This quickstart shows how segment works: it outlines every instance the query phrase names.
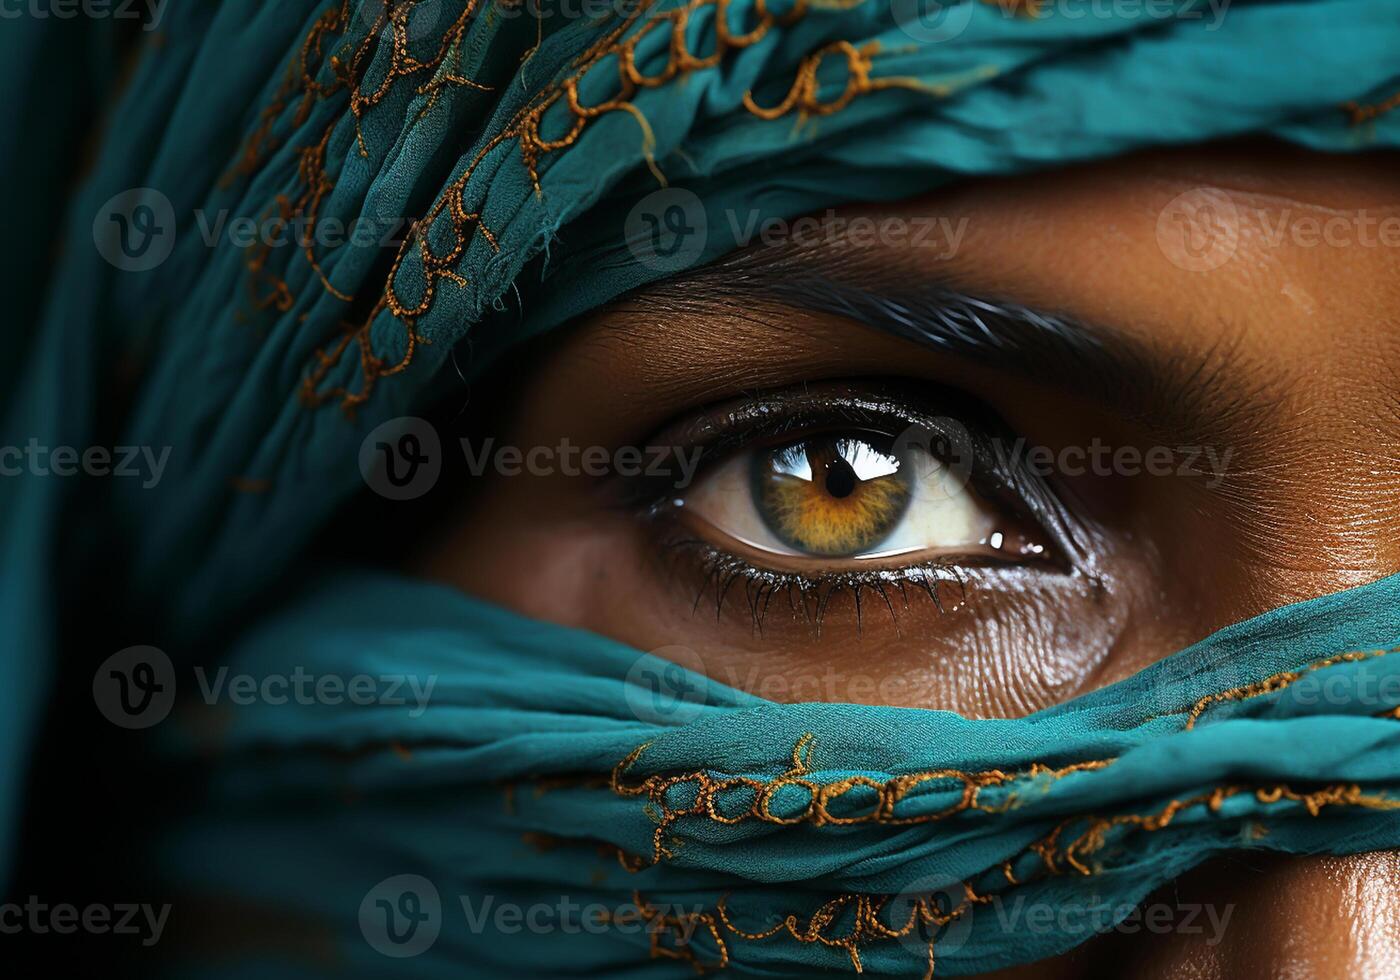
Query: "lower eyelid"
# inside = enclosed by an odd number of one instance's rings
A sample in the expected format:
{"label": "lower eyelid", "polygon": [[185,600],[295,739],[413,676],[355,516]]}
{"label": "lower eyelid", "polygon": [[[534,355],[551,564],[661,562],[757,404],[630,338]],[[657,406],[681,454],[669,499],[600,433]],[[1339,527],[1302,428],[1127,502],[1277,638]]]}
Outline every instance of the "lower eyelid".
{"label": "lower eyelid", "polygon": [[1002,572],[1024,572],[1022,568],[1006,565],[982,565],[957,561],[947,563],[927,562],[904,566],[821,570],[764,566],[677,529],[662,538],[662,553],[669,556],[668,570],[675,573],[678,560],[694,570],[679,581],[695,610],[713,602],[717,616],[728,611],[743,618],[752,617],[754,628],[760,628],[776,596],[778,607],[791,607],[816,628],[828,614],[829,603],[845,592],[855,596],[854,611],[859,622],[862,594],[877,605],[898,611],[896,618],[912,610],[912,604],[927,600],[929,611],[949,612],[966,605],[972,587],[1001,587]]}
{"label": "lower eyelid", "polygon": [[732,536],[708,523],[677,510],[669,514],[682,533],[673,535],[669,544],[693,546],[735,559],[750,566],[757,572],[809,577],[814,580],[851,575],[897,573],[924,568],[953,569],[987,565],[1014,564],[1024,556],[1010,555],[998,548],[986,544],[936,551],[926,548],[889,549],[861,556],[833,559],[759,548]]}

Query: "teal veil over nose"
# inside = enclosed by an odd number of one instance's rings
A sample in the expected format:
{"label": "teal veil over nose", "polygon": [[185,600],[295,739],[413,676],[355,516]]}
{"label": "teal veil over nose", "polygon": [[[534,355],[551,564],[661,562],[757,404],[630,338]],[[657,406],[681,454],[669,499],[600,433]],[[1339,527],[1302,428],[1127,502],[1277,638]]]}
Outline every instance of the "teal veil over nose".
{"label": "teal veil over nose", "polygon": [[[1260,133],[1336,153],[1400,143],[1400,16],[1391,0],[927,3],[895,0],[623,0],[604,7],[515,0],[189,0],[138,32],[111,21],[15,20],[2,35],[4,173],[32,238],[8,235],[1,272],[19,317],[8,321],[0,447],[170,447],[158,480],[64,479],[25,472],[0,479],[4,681],[18,696],[0,719],[0,833],[13,842],[40,719],[61,663],[92,671],[114,651],[76,645],[68,597],[92,587],[98,539],[121,566],[100,588],[121,642],[158,644],[187,696],[194,666],[251,675],[400,676],[422,698],[370,705],[258,701],[197,727],[181,711],[139,743],[192,788],[154,846],[159,874],[180,903],[220,902],[281,924],[237,944],[171,967],[209,975],[672,976],[714,968],[764,976],[966,974],[1056,955],[1121,920],[1152,890],[1222,850],[1346,853],[1400,847],[1400,578],[1281,609],[1225,630],[1121,683],[1021,720],[973,721],[942,711],[766,702],[602,638],[522,619],[449,590],[377,571],[312,575],[336,515],[364,491],[359,447],[377,425],[428,409],[458,380],[488,377],[499,353],[637,287],[735,248],[730,212],[787,218],[850,200],[901,199],[970,174],[1016,173],[1154,146]],[[43,158],[74,162],[82,181],[72,188]],[[659,249],[660,227],[695,235]]]}

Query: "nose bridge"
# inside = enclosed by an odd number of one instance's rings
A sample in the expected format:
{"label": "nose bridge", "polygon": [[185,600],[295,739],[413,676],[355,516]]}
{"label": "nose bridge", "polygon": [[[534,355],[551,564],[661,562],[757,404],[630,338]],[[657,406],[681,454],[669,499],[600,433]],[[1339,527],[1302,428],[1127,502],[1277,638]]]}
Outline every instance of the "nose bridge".
{"label": "nose bridge", "polygon": [[1367,971],[1375,970],[1377,976],[1400,977],[1400,852],[1376,852],[1342,858],[1329,858],[1326,862],[1342,880],[1344,896],[1339,908],[1352,928],[1359,960]]}
{"label": "nose bridge", "polygon": [[1238,586],[1268,604],[1295,601],[1369,582],[1400,571],[1400,345],[1379,340],[1370,348],[1357,347],[1354,339],[1308,365],[1295,365],[1282,385],[1268,421],[1246,431],[1232,431],[1224,442],[1232,451],[1231,464],[1217,492],[1235,532]]}
{"label": "nose bridge", "polygon": [[1214,932],[1193,930],[1107,951],[1110,956],[1127,955],[1132,964],[1124,975],[1159,980],[1184,977],[1272,980],[1295,978],[1310,980],[1386,980],[1400,976],[1400,852],[1375,852],[1344,856],[1231,855],[1195,872],[1162,893],[1183,908],[1197,906],[1211,913],[1199,915],[1201,921],[1217,924]]}
{"label": "nose bridge", "polygon": [[[1235,933],[1225,944],[1227,975],[1273,977],[1356,978],[1400,976],[1400,852],[1380,852],[1342,857],[1321,856],[1272,860],[1261,874],[1245,876],[1236,913]],[[1249,964],[1259,963],[1256,974]]]}
{"label": "nose bridge", "polygon": [[[1332,407],[1311,412],[1295,423],[1292,434],[1299,449],[1288,464],[1301,470],[1293,480],[1280,480],[1280,485],[1292,488],[1294,513],[1305,523],[1299,525],[1300,541],[1311,539],[1322,568],[1332,567],[1340,573],[1357,572],[1364,581],[1400,570],[1400,425],[1395,418],[1395,387],[1359,383],[1359,377],[1334,379],[1323,396]],[[1400,369],[1400,354],[1387,369]]]}

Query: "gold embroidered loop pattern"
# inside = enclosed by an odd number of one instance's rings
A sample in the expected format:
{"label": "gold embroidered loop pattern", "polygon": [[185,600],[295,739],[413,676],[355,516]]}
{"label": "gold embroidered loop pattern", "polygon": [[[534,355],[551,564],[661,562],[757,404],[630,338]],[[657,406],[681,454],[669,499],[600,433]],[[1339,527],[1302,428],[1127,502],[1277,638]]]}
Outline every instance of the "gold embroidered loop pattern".
{"label": "gold embroidered loop pattern", "polygon": [[[1014,794],[998,807],[983,804],[979,796],[985,788],[1043,779],[1059,779],[1071,773],[1104,768],[1114,760],[1091,760],[1058,768],[1036,764],[1023,771],[990,770],[976,773],[950,769],[895,776],[883,781],[867,776],[854,776],[824,784],[809,778],[813,735],[803,735],[792,749],[790,768],[773,779],[716,775],[702,770],[675,775],[653,775],[636,784],[625,783],[625,775],[648,747],[644,743],[614,767],[610,783],[614,792],[626,797],[646,796],[658,819],[653,838],[652,863],[674,856],[667,842],[674,825],[684,817],[702,816],[720,824],[735,825],[751,820],[781,826],[808,824],[816,827],[872,824],[906,826],[935,822],[969,810],[1000,814],[1014,804]],[[939,780],[961,783],[960,799],[940,811],[903,816],[894,810],[915,787]],[[833,812],[833,804],[860,788],[875,795],[868,812],[846,814]],[[779,793],[789,787],[796,787],[807,795],[806,804],[794,813],[773,813]],[[726,810],[725,800],[744,790],[750,796],[748,805],[737,812]],[[694,787],[689,803],[677,803],[677,796]]]}
{"label": "gold embroidered loop pattern", "polygon": [[[743,929],[731,920],[725,897],[717,900],[715,911],[665,915],[634,894],[634,901],[646,919],[658,926],[653,936],[652,955],[687,960],[700,973],[729,966],[730,954],[724,935],[748,941],[763,941],[784,933],[799,943],[816,943],[845,951],[856,973],[863,972],[860,948],[869,942],[905,938],[916,929],[923,930],[927,951],[924,980],[934,977],[937,930],[998,896],[993,892],[979,893],[969,880],[958,883],[964,897],[944,913],[933,895],[841,893],[826,901],[804,921],[791,913],[776,924],[760,930]],[[1302,793],[1283,783],[1251,789],[1238,786],[1221,786],[1191,797],[1172,800],[1156,813],[1069,818],[1000,867],[1009,888],[1025,884],[1028,879],[1016,877],[1012,866],[1026,856],[1038,857],[1041,871],[1047,875],[1077,874],[1089,877],[1102,869],[1089,861],[1107,843],[1109,831],[1120,828],[1151,833],[1166,829],[1182,812],[1198,806],[1218,814],[1227,798],[1249,792],[1260,804],[1297,803],[1314,818],[1327,806],[1348,806],[1382,810],[1400,810],[1400,800],[1365,792],[1358,784],[1337,784]],[[697,926],[703,926],[719,954],[714,962],[703,961],[690,940]],[[903,924],[886,924],[879,915],[895,898],[909,903],[909,914]],[[831,932],[848,909],[853,913],[851,925],[841,935]],[[1085,828],[1066,845],[1059,842],[1067,829],[1081,823]],[[656,936],[663,931],[675,938],[675,946],[658,948]],[[1264,830],[1257,823],[1252,830],[1257,838]],[[623,861],[630,871],[638,868]]]}
{"label": "gold embroidered loop pattern", "polygon": [[[612,112],[626,112],[639,122],[643,157],[661,179],[651,155],[652,139],[649,125],[633,101],[639,91],[660,86],[695,71],[715,67],[732,54],[756,44],[776,28],[791,25],[815,9],[848,10],[868,0],[796,0],[787,12],[775,15],[764,0],[752,4],[752,23],[737,32],[731,21],[731,0],[695,0],[667,11],[654,11],[658,0],[640,0],[576,60],[570,75],[543,88],[486,144],[413,225],[390,266],[379,300],[362,320],[343,324],[340,336],[329,348],[316,351],[301,388],[302,402],[310,407],[336,402],[348,412],[368,400],[377,380],[406,370],[422,340],[415,324],[432,306],[440,279],[461,287],[468,283],[454,268],[478,232],[494,251],[500,247],[478,212],[464,205],[465,187],[487,156],[505,144],[514,143],[535,193],[541,193],[539,169],[543,157],[574,145],[590,123]],[[464,35],[484,0],[469,0],[441,36],[431,58],[415,58],[410,49],[410,21],[418,0],[387,0],[362,38],[327,56],[326,51],[350,34],[353,17],[350,0],[342,0],[314,22],[282,86],[262,113],[227,181],[252,174],[278,146],[274,128],[295,99],[292,126],[304,124],[316,102],[344,93],[354,122],[357,151],[368,156],[362,125],[367,113],[385,101],[399,80],[426,75],[415,91],[428,97],[418,118],[432,110],[447,85],[486,89],[462,73],[460,62]],[[777,107],[761,108],[747,92],[742,103],[757,117],[770,121],[793,111],[802,116],[833,114],[864,93],[899,87],[934,93],[914,79],[870,77],[875,48],[840,41],[803,58],[788,96]],[[334,185],[326,170],[326,149],[337,118],[317,144],[297,150],[299,193],[275,201],[276,214],[284,221],[303,219],[313,229],[321,204]],[[270,245],[251,249],[247,262],[255,310],[289,311],[297,300],[288,283],[269,269]],[[615,58],[619,89],[614,97],[588,107],[580,101],[579,84],[608,57]],[[667,63],[659,73],[644,76],[637,66],[636,46],[662,24],[669,30]],[[403,325],[402,355],[392,360],[377,356],[370,336],[373,323],[386,310]],[[845,59],[846,79],[841,93],[828,102],[818,101],[816,74],[824,58],[837,53]],[[687,35],[693,14],[706,8],[712,10],[714,49],[703,56],[692,51]],[[327,385],[327,378],[351,348],[359,350],[359,390]],[[355,298],[331,284],[310,244],[305,258],[326,292],[347,304]],[[546,113],[558,105],[571,117],[560,135],[546,139],[540,131]],[[368,91],[362,84],[385,36],[390,50],[382,78]],[[416,254],[417,299],[402,298],[400,276],[407,256]],[[443,253],[434,252],[428,241],[428,230],[449,235],[453,244]],[[321,68],[328,67],[332,81],[319,81]],[[534,55],[538,43],[523,54],[522,63]]]}
{"label": "gold embroidered loop pattern", "polygon": [[1185,726],[1185,730],[1191,730],[1211,705],[1227,701],[1240,701],[1284,690],[1306,675],[1341,663],[1358,662],[1390,655],[1400,651],[1400,647],[1364,651],[1352,651],[1327,657],[1313,662],[1296,670],[1280,672],[1256,682],[1205,696],[1196,702],[1189,711]]}
{"label": "gold embroidered loop pattern", "polygon": [[[655,774],[630,785],[624,778],[648,746],[639,746],[615,767],[609,781],[613,792],[626,797],[646,796],[655,827],[651,860],[616,851],[623,867],[632,873],[675,856],[669,835],[682,817],[700,816],[728,826],[754,820],[776,825],[846,826],[860,824],[902,825],[929,823],[971,810],[999,815],[1015,804],[1014,791],[1001,806],[984,806],[978,797],[982,789],[1037,777],[1061,778],[1068,773],[1106,768],[1116,759],[1091,760],[1057,768],[1036,764],[1021,772],[938,770],[893,777],[885,781],[859,775],[823,784],[809,777],[815,736],[803,735],[793,748],[788,769],[773,779],[713,775],[703,770],[676,775]],[[975,893],[971,881],[963,881],[964,899],[944,914],[929,897],[899,896],[913,903],[904,925],[888,925],[878,916],[894,896],[842,893],[826,902],[804,922],[794,914],[763,930],[740,929],[730,918],[725,899],[719,899],[714,913],[694,913],[657,921],[677,942],[659,951],[654,937],[653,955],[687,960],[698,972],[728,966],[730,954],[724,935],[757,942],[785,933],[798,942],[817,943],[846,951],[856,972],[862,972],[860,949],[865,942],[907,937],[914,928],[925,929],[927,940],[926,980],[933,978],[935,931],[993,896]],[[1281,783],[1260,786],[1220,785],[1194,795],[1170,800],[1155,812],[1070,816],[999,867],[1008,889],[1028,883],[1027,874],[1091,876],[1101,869],[1092,858],[1107,845],[1113,831],[1154,833],[1169,828],[1183,813],[1199,807],[1209,814],[1220,814],[1227,800],[1246,794],[1262,805],[1296,804],[1312,818],[1328,807],[1353,807],[1390,811],[1400,810],[1400,800],[1366,790],[1358,783],[1332,784],[1307,792]],[[1359,662],[1400,652],[1399,648],[1339,653],[1263,680],[1200,698],[1188,712],[1183,730],[1190,730],[1211,704],[1247,699],[1281,691],[1309,673],[1337,664]],[[916,786],[943,779],[962,781],[961,799],[943,810],[907,817],[896,817],[894,808]],[[858,788],[876,794],[871,810],[844,816],[831,813],[831,804]],[[771,812],[777,791],[794,785],[809,793],[809,802],[796,813],[785,816]],[[704,962],[686,939],[701,925],[719,952],[716,962]],[[725,812],[722,800],[744,790],[751,799],[739,812]],[[672,797],[678,787],[694,787],[690,803],[679,806]],[[854,919],[846,932],[835,935],[830,931],[849,909]],[[1268,832],[1257,820],[1248,829],[1255,839]],[[1375,716],[1400,720],[1400,705]],[[1030,858],[1036,863],[1018,875],[1015,866]],[[637,895],[638,907],[650,909]]]}
{"label": "gold embroidered loop pattern", "polygon": [[1342,108],[1349,116],[1352,125],[1361,125],[1400,107],[1400,90],[1381,102],[1374,104],[1362,104],[1356,101],[1349,101],[1343,104]]}

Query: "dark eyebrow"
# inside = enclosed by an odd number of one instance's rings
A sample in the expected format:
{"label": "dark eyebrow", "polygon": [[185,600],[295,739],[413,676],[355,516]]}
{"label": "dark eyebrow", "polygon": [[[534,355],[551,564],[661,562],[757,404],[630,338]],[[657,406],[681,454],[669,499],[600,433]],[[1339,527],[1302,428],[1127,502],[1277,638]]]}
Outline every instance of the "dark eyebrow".
{"label": "dark eyebrow", "polygon": [[1213,434],[1239,413],[1258,407],[1252,397],[1224,384],[1233,349],[1215,348],[1203,355],[1187,356],[1098,324],[1088,324],[1065,312],[1037,310],[1013,300],[972,295],[918,272],[889,252],[855,262],[849,250],[827,246],[797,250],[779,246],[745,250],[713,264],[683,273],[647,291],[647,303],[677,312],[751,316],[756,310],[790,309],[847,319],[939,352],[1020,375],[1033,382],[1068,389],[1095,399],[1125,418],[1169,430],[1186,429]]}

